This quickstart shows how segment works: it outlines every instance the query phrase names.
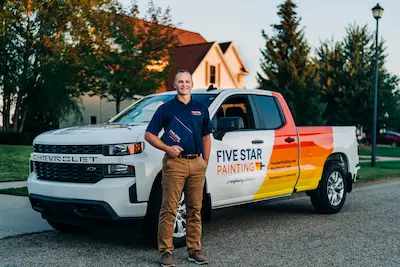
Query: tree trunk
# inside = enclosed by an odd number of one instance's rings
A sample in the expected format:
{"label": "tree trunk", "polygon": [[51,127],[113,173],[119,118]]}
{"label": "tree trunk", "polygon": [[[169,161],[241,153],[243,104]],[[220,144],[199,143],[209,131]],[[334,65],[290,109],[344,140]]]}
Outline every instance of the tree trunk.
{"label": "tree trunk", "polygon": [[3,131],[5,132],[9,130],[10,126],[10,115],[11,103],[11,99],[10,94],[4,94],[3,97],[3,104],[2,117]]}
{"label": "tree trunk", "polygon": [[122,97],[119,96],[115,97],[116,107],[116,113],[117,115],[120,111],[121,98]]}
{"label": "tree trunk", "polygon": [[24,129],[25,121],[26,121],[27,113],[28,113],[26,109],[25,109],[20,113],[22,114],[21,117],[23,118],[21,118],[19,126],[17,130],[20,133],[22,133]]}
{"label": "tree trunk", "polygon": [[12,121],[13,121],[13,127],[14,131],[18,131],[19,127],[20,129],[20,124],[22,117],[22,110],[23,106],[22,105],[23,99],[21,90],[20,90],[17,95],[17,99],[15,107],[15,109]]}

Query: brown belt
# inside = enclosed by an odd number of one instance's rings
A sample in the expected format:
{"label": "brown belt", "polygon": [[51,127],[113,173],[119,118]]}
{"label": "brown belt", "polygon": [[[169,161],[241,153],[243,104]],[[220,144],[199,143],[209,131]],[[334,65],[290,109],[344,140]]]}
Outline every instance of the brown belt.
{"label": "brown belt", "polygon": [[186,155],[179,155],[178,158],[193,159],[194,159],[200,156],[200,154],[188,154]]}

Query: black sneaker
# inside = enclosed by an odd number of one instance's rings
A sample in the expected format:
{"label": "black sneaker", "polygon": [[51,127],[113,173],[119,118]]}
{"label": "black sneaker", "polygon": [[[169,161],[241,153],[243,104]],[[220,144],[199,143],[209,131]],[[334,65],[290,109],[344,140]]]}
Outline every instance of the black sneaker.
{"label": "black sneaker", "polygon": [[172,253],[168,252],[165,252],[161,254],[160,259],[160,263],[161,267],[174,267],[176,266],[174,257],[173,257]]}
{"label": "black sneaker", "polygon": [[188,260],[191,262],[195,263],[199,265],[204,265],[208,264],[208,258],[200,251],[195,251],[191,253],[189,253]]}

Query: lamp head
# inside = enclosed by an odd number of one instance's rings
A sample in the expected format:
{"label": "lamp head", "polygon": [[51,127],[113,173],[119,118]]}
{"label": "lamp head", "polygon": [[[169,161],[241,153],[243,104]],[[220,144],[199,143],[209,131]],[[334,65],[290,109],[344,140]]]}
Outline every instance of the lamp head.
{"label": "lamp head", "polygon": [[384,9],[378,4],[380,3],[377,3],[376,6],[373,7],[372,10],[373,17],[378,20],[379,19],[383,16]]}

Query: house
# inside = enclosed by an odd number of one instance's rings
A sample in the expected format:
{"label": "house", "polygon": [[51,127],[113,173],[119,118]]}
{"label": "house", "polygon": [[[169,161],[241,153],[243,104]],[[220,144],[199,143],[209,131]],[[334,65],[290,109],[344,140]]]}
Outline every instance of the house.
{"label": "house", "polygon": [[[185,69],[191,72],[193,77],[194,89],[203,88],[207,88],[211,86],[218,88],[245,88],[245,77],[249,74],[240,56],[237,48],[233,42],[226,42],[222,43],[214,42],[208,42],[201,34],[176,28],[173,32],[176,38],[178,46],[173,49],[171,55],[173,63],[169,77],[165,84],[154,91],[161,92],[169,90],[174,90],[173,86],[173,82],[175,74],[178,69]],[[74,125],[82,125],[103,123],[115,115],[115,103],[107,100],[98,96],[91,96],[88,94],[81,97],[79,100],[83,117],[80,121],[72,114],[60,122],[60,127],[66,127]],[[121,102],[120,106],[122,110],[133,102],[131,100]]]}
{"label": "house", "polygon": [[232,42],[219,43],[217,42],[205,42],[202,43],[182,45],[173,49],[172,54],[172,59],[174,63],[167,85],[168,90],[173,90],[174,75],[178,69],[185,69],[192,73],[194,89],[199,88],[207,88],[211,86],[218,88],[244,88],[244,78],[249,74],[243,63],[239,55],[238,50]]}

